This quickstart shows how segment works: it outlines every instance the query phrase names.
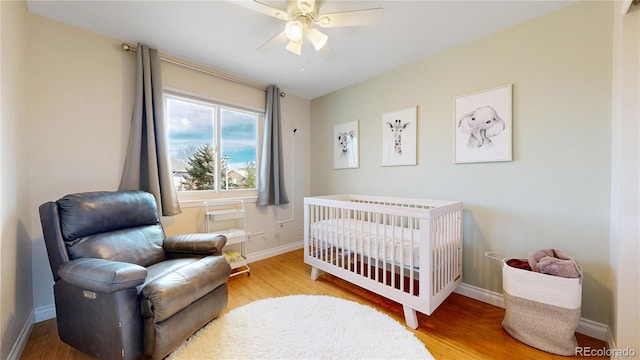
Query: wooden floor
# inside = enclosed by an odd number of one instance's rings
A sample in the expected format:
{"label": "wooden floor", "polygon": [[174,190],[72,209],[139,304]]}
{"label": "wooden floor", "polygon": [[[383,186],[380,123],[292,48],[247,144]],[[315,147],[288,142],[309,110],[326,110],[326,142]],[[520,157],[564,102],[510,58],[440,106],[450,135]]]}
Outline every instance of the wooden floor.
{"label": "wooden floor", "polygon": [[[501,326],[504,310],[454,293],[430,316],[418,314],[419,328],[412,331],[425,345],[436,359],[529,359],[533,360],[550,359],[566,359],[566,357],[546,353],[527,346],[514,339],[503,330]],[[243,275],[230,279],[229,284],[230,289],[228,311],[259,299],[297,294],[317,294],[330,295],[375,307],[404,324],[402,306],[370,292],[327,274],[322,275],[316,282],[310,279],[310,267],[303,262],[303,252],[299,250],[251,264],[251,276]],[[49,359],[67,360],[92,358],[62,343],[58,338],[55,320],[53,319],[35,325],[21,358],[34,360]],[[605,342],[577,334],[579,345],[599,349],[605,346]]]}

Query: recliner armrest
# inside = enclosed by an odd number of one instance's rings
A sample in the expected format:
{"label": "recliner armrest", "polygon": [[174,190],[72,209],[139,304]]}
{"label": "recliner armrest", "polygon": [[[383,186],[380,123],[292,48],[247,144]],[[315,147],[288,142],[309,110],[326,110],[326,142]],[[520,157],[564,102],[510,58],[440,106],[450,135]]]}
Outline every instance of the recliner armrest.
{"label": "recliner armrest", "polygon": [[222,249],[228,240],[224,235],[212,233],[198,233],[196,234],[189,234],[170,236],[165,239],[163,245],[165,251],[172,253],[202,255],[222,255]]}
{"label": "recliner armrest", "polygon": [[147,269],[141,266],[134,264],[107,260],[94,258],[83,258],[70,261],[60,266],[57,273],[66,282],[86,290],[104,293],[110,293],[121,290],[131,288],[144,283],[147,275]]}
{"label": "recliner armrest", "polygon": [[142,295],[141,306],[143,319],[153,317],[155,323],[162,322],[217,288],[227,283],[231,272],[231,267],[223,256],[207,256],[152,281],[146,284],[140,293]]}

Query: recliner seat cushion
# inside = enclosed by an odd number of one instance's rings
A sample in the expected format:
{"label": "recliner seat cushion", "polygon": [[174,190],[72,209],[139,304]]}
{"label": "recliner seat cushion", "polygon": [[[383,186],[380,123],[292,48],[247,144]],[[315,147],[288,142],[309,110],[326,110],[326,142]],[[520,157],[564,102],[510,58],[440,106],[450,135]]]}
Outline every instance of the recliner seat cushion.
{"label": "recliner seat cushion", "polygon": [[148,284],[187,265],[199,261],[199,258],[179,258],[177,259],[170,259],[154,264],[150,266],[146,267],[147,271],[147,275],[145,280],[143,284],[137,286],[138,293],[141,293],[142,289]]}

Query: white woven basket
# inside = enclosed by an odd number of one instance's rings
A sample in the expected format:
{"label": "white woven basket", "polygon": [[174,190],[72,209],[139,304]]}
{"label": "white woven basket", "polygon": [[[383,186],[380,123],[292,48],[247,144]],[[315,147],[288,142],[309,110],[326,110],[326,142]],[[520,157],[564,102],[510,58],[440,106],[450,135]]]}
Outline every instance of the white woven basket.
{"label": "white woven basket", "polygon": [[578,345],[574,334],[580,320],[581,312],[582,284],[582,272],[579,278],[565,278],[512,267],[506,263],[513,258],[502,258],[503,287],[505,310],[505,316],[502,323],[503,328],[513,337],[530,346],[555,354],[567,356],[573,356]]}

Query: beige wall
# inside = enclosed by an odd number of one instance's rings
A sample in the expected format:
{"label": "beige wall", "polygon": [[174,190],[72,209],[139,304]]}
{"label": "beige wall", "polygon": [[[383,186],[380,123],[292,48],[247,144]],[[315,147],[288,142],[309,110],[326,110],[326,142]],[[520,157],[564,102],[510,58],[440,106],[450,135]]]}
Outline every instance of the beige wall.
{"label": "beige wall", "polygon": [[28,99],[25,81],[27,70],[27,16],[26,3],[1,1],[0,6],[0,33],[1,41],[0,62],[1,66],[0,75],[0,156],[1,160],[0,187],[0,321],[1,344],[0,349],[0,358],[4,359],[20,350],[14,348],[21,332],[28,331],[33,309],[31,275],[31,240],[29,234],[31,221],[29,205],[29,150],[27,140],[27,111]]}
{"label": "beige wall", "polygon": [[[611,91],[612,5],[608,2],[582,2],[476,41],[463,45],[392,72],[313,100],[311,107],[312,121],[312,180],[312,195],[348,192],[456,200],[464,201],[464,283],[497,292],[502,292],[499,264],[484,257],[485,251],[497,251],[509,256],[527,257],[527,252],[543,248],[559,248],[574,257],[584,267],[583,317],[603,323],[608,323],[610,303],[608,274],[611,144]],[[495,87],[513,83],[513,162],[453,164],[453,140],[454,132],[453,97]],[[418,166],[381,167],[381,113],[418,105]],[[351,170],[332,170],[333,125],[356,120],[360,120],[360,168]]]}
{"label": "beige wall", "polygon": [[53,305],[52,277],[44,244],[37,209],[39,205],[47,201],[55,200],[69,193],[96,190],[116,190],[119,183],[127,143],[134,83],[135,57],[120,50],[120,42],[100,36],[38,16],[29,14],[29,72],[27,80],[29,91],[29,139],[32,156],[30,164],[32,200],[30,206],[35,220],[32,227],[33,239],[34,309]]}
{"label": "beige wall", "polygon": [[[134,85],[135,54],[122,51],[119,40],[109,38],[29,13],[29,74],[30,106],[31,179],[32,199],[30,204],[34,218],[38,219],[37,208],[41,203],[57,199],[69,193],[93,190],[114,190],[118,187],[127,143]],[[302,195],[309,192],[309,169],[303,165],[308,155],[308,131],[310,101],[289,95],[282,99],[283,127],[285,131],[295,125],[305,129],[299,137],[284,135],[287,190],[293,193],[292,182],[295,182],[295,192],[290,198],[296,203],[278,208],[259,209],[249,202],[249,229],[259,234],[248,245],[249,260],[253,260],[301,246],[302,237],[297,235],[297,227],[302,225]],[[221,84],[219,80],[207,75],[191,72],[163,62],[163,75],[166,86],[234,104],[241,104],[257,108],[264,107],[264,92],[244,89],[232,84]],[[34,282],[34,306],[38,320],[46,318],[53,304],[52,279],[39,223],[35,221],[32,227],[33,236]],[[182,214],[176,217],[162,219],[167,235],[202,230],[202,208],[185,206]],[[280,227],[275,222],[290,219]],[[293,147],[299,154],[288,154]]]}

